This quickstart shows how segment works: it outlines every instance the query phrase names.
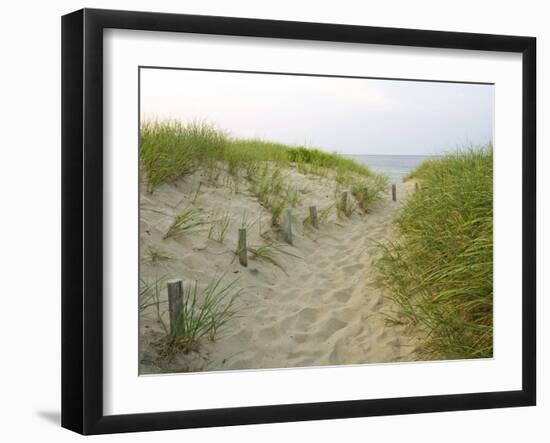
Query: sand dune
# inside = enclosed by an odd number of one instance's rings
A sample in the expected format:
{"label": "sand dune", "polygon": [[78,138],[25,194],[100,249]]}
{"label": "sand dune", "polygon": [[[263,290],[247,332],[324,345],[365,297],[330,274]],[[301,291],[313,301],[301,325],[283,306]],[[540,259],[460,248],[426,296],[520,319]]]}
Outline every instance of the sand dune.
{"label": "sand dune", "polygon": [[[275,368],[389,362],[413,360],[415,339],[413,332],[401,325],[388,324],[382,313],[392,311],[392,306],[376,283],[377,273],[371,263],[377,253],[376,243],[391,235],[391,221],[402,200],[411,189],[412,184],[402,183],[397,184],[398,202],[391,202],[391,188],[384,193],[383,198],[369,214],[354,213],[351,217],[338,218],[334,210],[318,229],[304,228],[301,221],[307,217],[309,205],[316,205],[322,210],[334,204],[334,183],[330,180],[289,170],[288,180],[302,188],[300,205],[292,212],[295,221],[293,246],[286,247],[287,254],[277,254],[277,265],[249,257],[248,268],[240,266],[234,252],[237,247],[237,232],[245,213],[248,221],[258,220],[249,231],[249,244],[260,244],[265,236],[277,237],[270,227],[270,216],[242,182],[239,192],[232,192],[225,186],[209,184],[205,177],[197,174],[174,185],[162,185],[152,195],[141,192],[141,255],[151,244],[173,257],[155,264],[142,261],[140,277],[149,282],[161,277],[180,277],[185,281],[207,282],[213,275],[225,273],[227,280],[239,278],[237,285],[245,290],[239,301],[239,316],[230,320],[214,342],[205,341],[198,351],[185,354],[181,352],[161,362],[156,342],[164,335],[152,307],[145,311],[140,323],[141,345],[140,373]],[[199,227],[176,238],[161,239],[179,209],[191,206],[202,209],[201,216],[207,221],[217,209],[231,212],[232,219],[223,243],[208,239],[208,227]],[[192,204],[200,180],[202,184],[195,200]]]}

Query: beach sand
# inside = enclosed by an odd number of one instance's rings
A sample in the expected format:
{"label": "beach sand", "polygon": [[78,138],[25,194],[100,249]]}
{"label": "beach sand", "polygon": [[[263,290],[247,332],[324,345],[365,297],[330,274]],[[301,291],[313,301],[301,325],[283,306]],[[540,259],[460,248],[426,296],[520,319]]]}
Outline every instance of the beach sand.
{"label": "beach sand", "polygon": [[[350,217],[338,218],[334,209],[318,230],[302,226],[310,205],[316,205],[320,211],[335,204],[334,181],[289,169],[287,179],[302,189],[300,204],[293,211],[293,245],[285,248],[288,253],[275,256],[279,266],[249,256],[247,268],[241,266],[236,256],[238,229],[245,213],[248,222],[257,221],[248,231],[248,245],[260,245],[266,236],[280,239],[270,225],[271,216],[264,209],[243,181],[235,192],[220,184],[210,184],[206,177],[198,173],[175,184],[163,184],[150,195],[142,188],[140,219],[140,246],[143,259],[140,265],[140,277],[149,283],[159,278],[182,278],[184,282],[206,284],[216,275],[225,275],[226,282],[238,278],[236,286],[244,290],[238,301],[239,314],[227,323],[214,342],[205,340],[197,351],[187,353],[179,352],[167,359],[159,359],[159,342],[164,334],[152,306],[142,313],[140,323],[140,373],[253,369],[396,362],[415,360],[415,333],[403,325],[387,322],[383,313],[395,312],[394,308],[376,283],[378,276],[372,262],[378,253],[376,243],[391,237],[391,222],[403,199],[414,187],[413,183],[397,183],[397,202],[391,201],[391,185],[384,193],[383,197],[368,214],[355,213]],[[198,227],[175,238],[162,239],[175,215],[182,209],[190,206],[202,209],[201,216],[205,221],[214,218],[213,210],[228,211],[232,218],[223,244],[208,238],[208,226]],[[145,262],[144,253],[150,245],[173,257],[156,263]],[[195,194],[200,180],[201,186],[194,203]],[[163,312],[164,321],[168,324],[168,313]],[[166,291],[163,287],[162,300],[166,301]],[[163,303],[160,311],[166,311],[167,304]]]}

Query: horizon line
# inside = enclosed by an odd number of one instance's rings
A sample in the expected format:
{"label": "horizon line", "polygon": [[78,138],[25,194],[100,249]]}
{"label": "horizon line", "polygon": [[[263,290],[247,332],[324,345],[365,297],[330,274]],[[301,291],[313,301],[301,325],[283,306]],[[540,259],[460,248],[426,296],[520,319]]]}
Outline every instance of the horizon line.
{"label": "horizon line", "polygon": [[339,155],[346,155],[367,156],[416,156],[420,157],[431,156],[444,156],[445,154],[446,153],[434,154],[385,154],[387,153],[381,154],[378,153],[374,154],[348,154],[342,153]]}

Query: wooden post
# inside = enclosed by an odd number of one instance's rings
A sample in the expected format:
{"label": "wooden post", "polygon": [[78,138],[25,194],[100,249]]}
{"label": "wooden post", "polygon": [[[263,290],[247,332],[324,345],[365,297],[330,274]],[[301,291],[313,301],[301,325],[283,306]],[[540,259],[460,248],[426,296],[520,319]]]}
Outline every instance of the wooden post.
{"label": "wooden post", "polygon": [[341,210],[343,213],[347,215],[347,207],[348,193],[347,191],[343,191],[341,195]]}
{"label": "wooden post", "polygon": [[415,182],[415,191],[418,191],[419,189],[419,187],[418,182]]}
{"label": "wooden post", "polygon": [[169,305],[170,327],[170,331],[171,335],[175,335],[176,331],[177,324],[182,314],[183,308],[183,285],[181,279],[175,279],[167,281],[168,299]]}
{"label": "wooden post", "polygon": [[317,211],[317,207],[315,206],[311,206],[310,205],[309,210],[311,221],[311,223],[314,228],[319,229],[318,216]]}
{"label": "wooden post", "polygon": [[287,208],[283,210],[283,218],[281,227],[285,241],[291,245],[293,244],[293,237],[292,224],[291,209]]}
{"label": "wooden post", "polygon": [[239,262],[242,266],[247,267],[247,248],[246,233],[246,229],[244,228],[239,228],[238,243],[238,250]]}
{"label": "wooden post", "polygon": [[366,187],[365,186],[362,190],[362,195],[360,200],[359,203],[362,209],[365,214],[368,212],[368,188]]}
{"label": "wooden post", "polygon": [[392,200],[395,201],[396,201],[396,184],[392,184]]}

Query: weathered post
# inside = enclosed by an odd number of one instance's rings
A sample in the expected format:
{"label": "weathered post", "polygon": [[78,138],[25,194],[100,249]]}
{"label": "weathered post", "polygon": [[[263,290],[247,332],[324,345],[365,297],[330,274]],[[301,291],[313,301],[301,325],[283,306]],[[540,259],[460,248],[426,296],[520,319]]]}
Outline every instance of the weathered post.
{"label": "weathered post", "polygon": [[396,201],[396,184],[392,184],[392,200],[395,201]]}
{"label": "weathered post", "polygon": [[283,215],[281,227],[284,238],[285,241],[291,245],[293,244],[292,220],[291,208],[287,208],[283,210]]}
{"label": "weathered post", "polygon": [[346,215],[347,215],[348,197],[348,193],[347,191],[343,191],[341,195],[341,211]]}
{"label": "weathered post", "polygon": [[177,327],[177,324],[181,317],[183,309],[183,285],[181,279],[175,279],[167,281],[167,286],[169,307],[170,327],[170,331],[171,335],[175,335]]}
{"label": "weathered post", "polygon": [[366,187],[363,188],[362,203],[362,208],[366,214],[368,207],[368,188]]}
{"label": "weathered post", "polygon": [[310,217],[312,226],[316,229],[319,229],[318,217],[317,208],[316,206],[310,206],[309,209]]}
{"label": "weathered post", "polygon": [[239,228],[238,243],[238,250],[239,262],[242,266],[247,267],[247,248],[246,233],[246,229],[244,228]]}

